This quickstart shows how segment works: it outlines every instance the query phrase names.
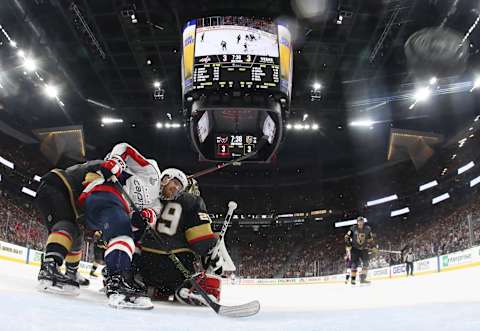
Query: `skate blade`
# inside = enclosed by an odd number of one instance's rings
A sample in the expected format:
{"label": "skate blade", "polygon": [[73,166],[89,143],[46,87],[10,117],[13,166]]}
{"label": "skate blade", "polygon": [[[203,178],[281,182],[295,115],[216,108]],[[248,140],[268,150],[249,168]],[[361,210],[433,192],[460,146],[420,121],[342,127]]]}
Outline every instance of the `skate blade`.
{"label": "skate blade", "polygon": [[81,293],[79,293],[79,289],[74,286],[69,285],[59,286],[54,286],[52,281],[45,280],[41,280],[37,286],[37,290],[41,292],[50,293],[68,296],[77,296]]}
{"label": "skate blade", "polygon": [[125,299],[125,295],[119,294],[112,294],[109,298],[108,305],[113,308],[120,309],[127,309],[144,310],[148,310],[153,309],[153,305],[149,298],[137,298],[134,302],[126,301]]}

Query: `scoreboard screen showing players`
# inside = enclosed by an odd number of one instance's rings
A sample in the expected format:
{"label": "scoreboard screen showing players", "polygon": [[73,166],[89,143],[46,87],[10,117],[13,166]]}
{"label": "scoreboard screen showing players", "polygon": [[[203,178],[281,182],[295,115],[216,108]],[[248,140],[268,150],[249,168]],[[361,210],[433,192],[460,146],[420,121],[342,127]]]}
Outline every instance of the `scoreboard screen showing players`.
{"label": "scoreboard screen showing players", "polygon": [[215,90],[222,89],[245,90],[280,90],[280,65],[277,26],[272,22],[260,19],[241,17],[215,17],[196,19],[195,43],[192,82],[192,90]]}
{"label": "scoreboard screen showing players", "polygon": [[239,135],[217,134],[215,137],[215,154],[217,158],[222,159],[230,159],[242,156],[251,152],[255,151],[257,143],[257,137],[250,135]]}
{"label": "scoreboard screen showing players", "polygon": [[188,20],[184,28],[183,33],[182,74],[183,80],[182,88],[184,96],[194,92],[202,92],[227,90],[248,92],[265,91],[269,93],[280,92],[290,99],[293,57],[291,34],[287,24],[267,18],[257,18],[240,16],[215,16]]}

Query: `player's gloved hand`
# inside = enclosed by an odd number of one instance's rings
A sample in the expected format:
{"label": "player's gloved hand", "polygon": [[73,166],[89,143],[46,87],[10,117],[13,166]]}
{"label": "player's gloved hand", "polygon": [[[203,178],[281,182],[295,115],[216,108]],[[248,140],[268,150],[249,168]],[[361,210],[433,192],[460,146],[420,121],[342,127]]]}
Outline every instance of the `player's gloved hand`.
{"label": "player's gloved hand", "polygon": [[222,267],[224,262],[220,255],[218,253],[215,257],[211,252],[207,256],[203,256],[201,259],[202,265],[207,274],[212,274],[221,275],[223,272],[223,267]]}
{"label": "player's gloved hand", "polygon": [[124,161],[119,157],[112,156],[112,157],[107,160],[106,160],[100,164],[100,171],[105,179],[107,180],[111,178],[112,176],[116,176],[118,178],[122,172],[126,169],[126,165]]}
{"label": "player's gloved hand", "polygon": [[157,217],[156,213],[155,212],[152,208],[143,208],[139,213],[135,212],[132,214],[131,221],[132,226],[133,226],[139,229],[145,229],[147,223],[150,227],[154,227],[156,223]]}
{"label": "player's gloved hand", "polygon": [[144,219],[143,220],[147,222],[150,227],[154,227],[156,223],[157,219],[157,216],[155,212],[152,208],[145,208],[140,212],[140,216]]}

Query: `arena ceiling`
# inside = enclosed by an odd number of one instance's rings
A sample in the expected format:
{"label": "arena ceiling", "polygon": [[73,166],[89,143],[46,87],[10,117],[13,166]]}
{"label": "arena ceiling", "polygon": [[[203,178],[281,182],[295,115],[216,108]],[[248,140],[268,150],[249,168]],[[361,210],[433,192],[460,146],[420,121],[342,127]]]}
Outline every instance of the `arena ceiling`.
{"label": "arena ceiling", "polygon": [[[128,141],[147,155],[157,158],[162,165],[175,166],[194,171],[211,165],[199,162],[184,129],[159,130],[154,126],[157,121],[182,123],[182,104],[180,68],[182,26],[188,19],[216,15],[238,15],[289,19],[295,36],[293,88],[290,123],[301,122],[308,113],[305,123],[318,123],[319,131],[289,131],[273,163],[268,165],[254,165],[231,168],[241,176],[255,170],[277,169],[301,173],[304,168],[318,168],[318,177],[322,178],[364,170],[387,162],[391,128],[431,132],[448,138],[465,128],[477,112],[478,100],[476,93],[463,92],[451,93],[460,84],[473,81],[478,62],[479,31],[475,28],[470,36],[470,57],[466,71],[458,77],[438,77],[438,91],[446,91],[411,109],[412,96],[419,82],[408,69],[404,52],[404,43],[412,33],[424,27],[440,25],[454,1],[393,0],[375,1],[362,0],[314,1],[246,1],[105,0],[80,0],[72,1],[50,0],[5,0],[0,3],[0,23],[23,49],[38,58],[43,76],[60,86],[63,107],[43,97],[33,81],[18,68],[18,60],[13,50],[4,40],[0,48],[2,79],[8,82],[2,90],[0,119],[26,133],[39,128],[83,125],[87,154],[92,158],[102,156],[115,142]],[[455,12],[449,19],[449,26],[464,34],[476,19],[476,1],[459,1]],[[124,118],[123,125],[101,127],[100,120],[103,115]],[[154,100],[152,83],[159,80],[166,92],[164,101]],[[321,99],[313,102],[310,94],[314,81],[322,84]],[[317,16],[305,17],[315,12],[301,6],[312,3],[323,4]],[[369,127],[351,127],[350,122],[367,119],[375,122]]]}

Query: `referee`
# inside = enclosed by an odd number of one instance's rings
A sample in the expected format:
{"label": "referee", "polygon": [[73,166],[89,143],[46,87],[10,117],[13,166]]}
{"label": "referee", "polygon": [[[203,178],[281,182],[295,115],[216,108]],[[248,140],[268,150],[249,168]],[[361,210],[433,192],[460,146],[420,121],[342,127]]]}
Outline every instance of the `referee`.
{"label": "referee", "polygon": [[415,257],[412,248],[410,248],[408,252],[406,254],[404,259],[406,264],[406,270],[407,276],[413,276],[413,264]]}

